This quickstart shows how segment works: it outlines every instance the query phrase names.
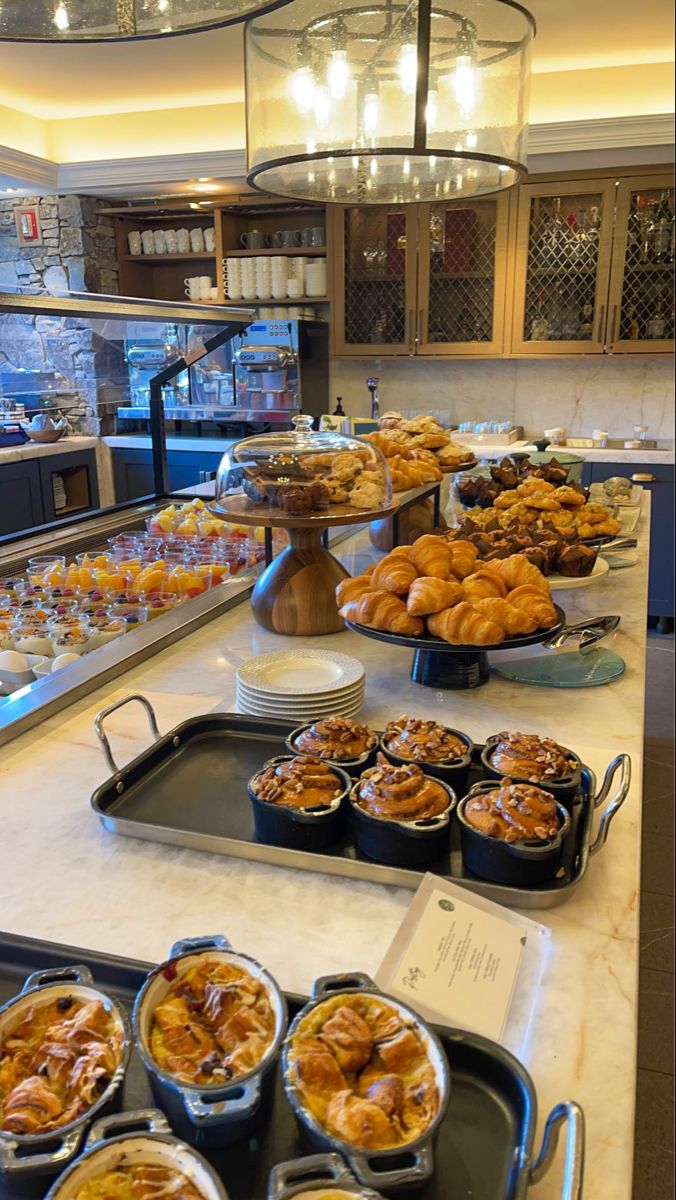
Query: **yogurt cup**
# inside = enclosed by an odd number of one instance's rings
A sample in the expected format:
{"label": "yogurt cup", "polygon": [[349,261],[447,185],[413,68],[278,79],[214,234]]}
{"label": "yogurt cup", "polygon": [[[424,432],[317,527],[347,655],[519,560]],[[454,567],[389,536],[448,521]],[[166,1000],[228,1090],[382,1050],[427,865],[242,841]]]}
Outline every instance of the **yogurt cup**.
{"label": "yogurt cup", "polygon": [[13,640],[12,647],[21,653],[51,657],[53,653],[48,622],[19,618],[10,625],[10,635]]}

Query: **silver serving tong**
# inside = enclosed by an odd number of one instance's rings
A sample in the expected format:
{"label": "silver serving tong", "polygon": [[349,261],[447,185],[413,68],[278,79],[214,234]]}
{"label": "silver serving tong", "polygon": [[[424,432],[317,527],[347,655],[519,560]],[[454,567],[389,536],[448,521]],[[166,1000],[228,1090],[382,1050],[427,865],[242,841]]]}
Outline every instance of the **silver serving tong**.
{"label": "silver serving tong", "polygon": [[566,625],[542,643],[545,648],[552,649],[559,649],[570,640],[577,638],[579,642],[578,648],[580,653],[584,653],[610,634],[618,627],[621,619],[619,615],[609,615],[600,617],[591,618],[576,624]]}
{"label": "silver serving tong", "polygon": [[613,551],[633,548],[637,547],[638,543],[637,538],[633,537],[626,537],[624,538],[618,538],[610,542],[601,545],[598,552],[602,554],[607,551]]}

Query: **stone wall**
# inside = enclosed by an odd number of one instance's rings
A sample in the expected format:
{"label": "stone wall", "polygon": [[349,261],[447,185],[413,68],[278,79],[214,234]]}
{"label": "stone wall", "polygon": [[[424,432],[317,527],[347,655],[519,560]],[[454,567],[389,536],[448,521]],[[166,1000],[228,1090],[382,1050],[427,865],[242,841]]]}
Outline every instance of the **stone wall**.
{"label": "stone wall", "polygon": [[[0,289],[7,287],[56,295],[65,291],[117,294],[119,290],[113,221],[101,213],[105,203],[94,198],[71,195],[0,200]],[[70,318],[65,325],[52,318],[31,318],[21,317],[4,318],[0,323],[0,371],[5,377],[20,368],[59,371],[75,394],[67,414],[72,432],[103,434],[114,431],[114,411],[126,397],[127,376],[119,346],[107,343],[91,329]],[[43,243],[35,246],[20,246],[16,235],[15,208],[26,203],[38,204]]]}

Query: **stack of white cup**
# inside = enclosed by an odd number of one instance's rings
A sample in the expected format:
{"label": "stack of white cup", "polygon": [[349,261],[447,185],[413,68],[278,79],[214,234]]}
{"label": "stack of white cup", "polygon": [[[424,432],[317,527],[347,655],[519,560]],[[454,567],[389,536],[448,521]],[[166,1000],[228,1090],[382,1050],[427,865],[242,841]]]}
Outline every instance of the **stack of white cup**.
{"label": "stack of white cup", "polygon": [[208,276],[195,276],[184,279],[185,289],[185,293],[192,302],[214,302],[217,298],[217,288],[214,287],[213,280]]}
{"label": "stack of white cup", "polygon": [[272,294],[271,287],[271,258],[262,256],[255,259],[256,286],[256,299],[266,300],[270,299]]}
{"label": "stack of white cup", "polygon": [[287,282],[287,296],[290,298],[299,298],[305,295],[305,272],[307,261],[306,257],[293,257],[289,258],[289,276]]}
{"label": "stack of white cup", "polygon": [[252,258],[241,258],[239,261],[241,265],[241,273],[242,295],[243,299],[248,300],[252,300],[256,299],[256,260]]}
{"label": "stack of white cup", "polygon": [[287,285],[289,274],[289,261],[287,256],[272,256],[269,260],[271,264],[271,294],[274,299],[285,299],[287,296]]}
{"label": "stack of white cup", "polygon": [[236,257],[228,257],[223,260],[224,276],[224,288],[225,294],[228,299],[237,301],[242,299],[242,284],[241,259]]}
{"label": "stack of white cup", "polygon": [[322,296],[326,295],[327,289],[327,266],[326,259],[322,258],[316,258],[306,266],[305,271],[306,296]]}

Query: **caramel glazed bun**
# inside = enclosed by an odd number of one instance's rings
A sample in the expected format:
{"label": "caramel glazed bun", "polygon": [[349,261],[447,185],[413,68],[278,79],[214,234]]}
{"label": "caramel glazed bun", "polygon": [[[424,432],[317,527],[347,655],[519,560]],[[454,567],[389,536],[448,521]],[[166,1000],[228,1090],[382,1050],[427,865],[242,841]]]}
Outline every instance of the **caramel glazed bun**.
{"label": "caramel glazed bun", "polygon": [[303,1106],[329,1133],[353,1145],[369,1149],[384,1149],[408,1144],[423,1135],[439,1112],[440,1100],[434,1068],[414,1021],[406,1021],[386,1000],[373,995],[348,993],[334,996],[314,1007],[301,1021],[290,1042],[287,1077],[294,1082]]}
{"label": "caramel glazed bun", "polygon": [[470,826],[483,834],[509,843],[520,842],[545,842],[556,837],[561,827],[556,802],[552,795],[529,784],[512,784],[509,779],[503,779],[495,790],[480,792],[470,797],[465,805],[464,818]]}
{"label": "caramel glazed bun", "polygon": [[268,765],[250,781],[250,789],[259,799],[279,806],[293,808],[314,808],[329,805],[343,790],[344,785],[327,764],[317,757],[299,755],[280,763]]}
{"label": "caramel glazed bun", "polygon": [[531,734],[502,732],[497,735],[497,741],[490,754],[490,763],[493,768],[503,774],[536,782],[547,780],[555,781],[574,774],[578,768],[578,763],[566,749],[551,739],[541,738]]}
{"label": "caramel glazed bun", "polygon": [[386,749],[402,758],[431,763],[450,762],[463,757],[467,752],[467,745],[444,726],[432,720],[424,720],[403,715],[387,724],[384,734]]}
{"label": "caramel glazed bun", "polygon": [[300,733],[294,742],[294,748],[302,754],[319,758],[339,761],[357,758],[373,749],[377,743],[377,736],[367,727],[342,716],[334,716],[314,722]]}
{"label": "caramel glazed bun", "polygon": [[413,763],[403,766],[394,766],[379,752],[375,767],[363,772],[355,791],[355,801],[360,808],[370,815],[392,820],[415,821],[440,815],[449,807],[450,797],[445,788],[433,779],[425,776],[420,767]]}

